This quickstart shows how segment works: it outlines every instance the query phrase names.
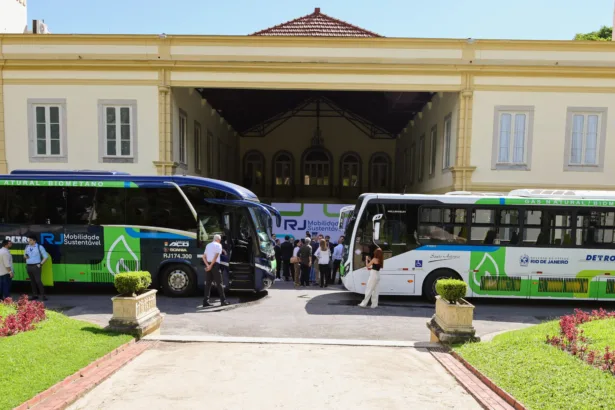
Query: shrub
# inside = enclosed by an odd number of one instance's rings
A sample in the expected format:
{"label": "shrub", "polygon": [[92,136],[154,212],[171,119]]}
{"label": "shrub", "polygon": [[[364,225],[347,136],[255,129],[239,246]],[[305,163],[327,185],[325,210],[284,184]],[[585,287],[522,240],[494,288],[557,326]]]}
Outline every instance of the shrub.
{"label": "shrub", "polygon": [[436,292],[440,295],[450,303],[455,304],[459,300],[465,296],[467,291],[467,285],[464,281],[455,279],[440,279],[436,284]]}
{"label": "shrub", "polygon": [[115,275],[114,282],[115,287],[120,294],[126,296],[134,296],[147,290],[151,284],[151,276],[149,272],[143,271],[138,272],[128,272]]}
{"label": "shrub", "polygon": [[44,307],[41,302],[29,301],[27,296],[24,295],[16,302],[9,298],[5,299],[2,303],[6,306],[10,306],[15,312],[0,318],[0,337],[10,336],[19,333],[28,331],[34,329],[34,325],[46,318]]}
{"label": "shrub", "polygon": [[608,312],[601,308],[598,310],[594,310],[590,313],[575,309],[574,314],[562,316],[559,321],[560,329],[560,334],[553,336],[547,335],[546,342],[551,345],[579,358],[587,363],[604,371],[608,371],[615,376],[615,354],[611,351],[609,346],[606,346],[604,352],[600,352],[595,350],[589,350],[589,343],[588,338],[584,335],[584,331],[579,329],[578,325],[596,320],[615,319],[615,312]]}

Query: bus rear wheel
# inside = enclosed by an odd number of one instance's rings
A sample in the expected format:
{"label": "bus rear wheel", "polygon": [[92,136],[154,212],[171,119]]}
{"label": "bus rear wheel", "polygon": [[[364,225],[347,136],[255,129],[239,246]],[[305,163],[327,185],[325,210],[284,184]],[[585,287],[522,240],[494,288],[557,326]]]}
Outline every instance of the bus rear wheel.
{"label": "bus rear wheel", "polygon": [[446,269],[438,269],[428,275],[424,282],[422,291],[423,295],[426,299],[432,303],[436,301],[437,292],[436,289],[436,284],[438,280],[443,279],[461,279],[458,273],[452,270]]}
{"label": "bus rear wheel", "polygon": [[176,297],[190,296],[194,294],[196,290],[196,276],[189,266],[181,264],[168,265],[162,272],[161,277],[161,282],[164,294],[167,296]]}

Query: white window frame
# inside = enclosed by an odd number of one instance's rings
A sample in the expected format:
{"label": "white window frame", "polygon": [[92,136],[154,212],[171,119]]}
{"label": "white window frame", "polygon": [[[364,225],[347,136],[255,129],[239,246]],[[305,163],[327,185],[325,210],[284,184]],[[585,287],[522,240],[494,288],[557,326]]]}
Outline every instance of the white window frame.
{"label": "white window frame", "polygon": [[425,153],[426,149],[426,140],[425,142],[426,137],[423,133],[419,138],[418,161],[418,182],[422,182],[424,178]]}
{"label": "white window frame", "polygon": [[183,165],[187,165],[187,142],[188,124],[188,120],[187,113],[180,109],[178,119],[178,162]]}
{"label": "white window frame", "polygon": [[[27,115],[28,119],[28,136],[29,158],[30,162],[49,162],[66,163],[68,159],[67,134],[67,124],[66,99],[27,99],[28,111]],[[60,146],[60,153],[54,155],[49,153],[51,137],[50,128],[50,107],[58,107],[58,111]],[[37,107],[44,107],[46,111],[45,120],[46,118],[46,147],[47,149],[45,154],[38,154],[37,145],[38,140],[36,110]]]}
{"label": "white window frame", "polygon": [[[533,140],[534,118],[534,106],[496,106],[494,112],[494,117],[492,147],[492,170],[516,170],[527,171],[531,170],[531,164]],[[515,135],[516,133],[516,115],[525,115],[524,145],[523,159],[519,162],[514,162]],[[500,161],[501,121],[503,115],[511,115],[511,126],[508,144],[508,157],[506,161]]]}
{"label": "white window frame", "polygon": [[452,113],[450,113],[444,118],[443,135],[443,159],[442,170],[448,170],[452,168],[454,163],[453,156],[454,155],[453,148],[452,121]]}
{"label": "white window frame", "polygon": [[[608,109],[605,107],[568,107],[567,111],[564,162],[564,171],[601,172],[604,170],[604,161],[606,146],[606,129]],[[592,115],[598,115],[598,120],[596,148],[597,152],[596,156],[597,164],[588,164],[584,163],[587,137],[587,118]],[[573,119],[575,115],[584,115],[583,143],[581,158],[581,163],[571,163],[571,156],[573,129],[574,123]]]}
{"label": "white window frame", "polygon": [[430,149],[429,156],[430,154],[429,161],[429,175],[432,179],[435,175],[436,168],[437,152],[437,125],[434,125],[430,131]]}
{"label": "white window frame", "polygon": [[[137,117],[137,100],[98,100],[99,122],[99,162],[104,163],[136,163],[138,158]],[[116,119],[120,119],[120,108],[129,108],[130,116],[130,155],[121,155],[121,144],[116,145],[116,155],[107,155],[107,137],[106,110],[109,106],[116,109]],[[121,143],[121,121],[116,123],[116,141]]]}
{"label": "white window frame", "polygon": [[202,167],[202,158],[201,147],[202,129],[200,123],[196,121],[194,121],[194,155],[195,170],[200,172]]}

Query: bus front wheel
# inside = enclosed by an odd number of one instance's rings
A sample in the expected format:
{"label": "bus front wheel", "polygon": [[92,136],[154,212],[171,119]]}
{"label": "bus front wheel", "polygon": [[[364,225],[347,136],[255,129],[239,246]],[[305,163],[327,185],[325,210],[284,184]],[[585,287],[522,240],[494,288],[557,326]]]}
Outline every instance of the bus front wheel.
{"label": "bus front wheel", "polygon": [[196,276],[189,266],[181,264],[173,264],[164,268],[161,275],[161,282],[164,294],[168,296],[175,297],[189,296],[195,293],[196,289]]}
{"label": "bus front wheel", "polygon": [[452,270],[446,269],[438,269],[428,275],[423,284],[423,296],[427,298],[430,302],[435,302],[437,294],[436,289],[436,282],[441,279],[461,279],[458,273]]}

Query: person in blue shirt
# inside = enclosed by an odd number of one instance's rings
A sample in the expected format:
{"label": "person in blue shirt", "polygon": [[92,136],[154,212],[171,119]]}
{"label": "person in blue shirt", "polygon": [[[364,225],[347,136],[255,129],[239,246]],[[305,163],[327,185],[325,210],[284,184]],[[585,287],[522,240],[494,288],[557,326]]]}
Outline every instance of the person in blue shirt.
{"label": "person in blue shirt", "polygon": [[28,274],[32,288],[32,300],[41,299],[46,301],[47,299],[42,281],[42,266],[47,260],[49,256],[44,247],[37,243],[37,238],[33,234],[27,237],[29,245],[25,247],[24,255],[26,262]]}

